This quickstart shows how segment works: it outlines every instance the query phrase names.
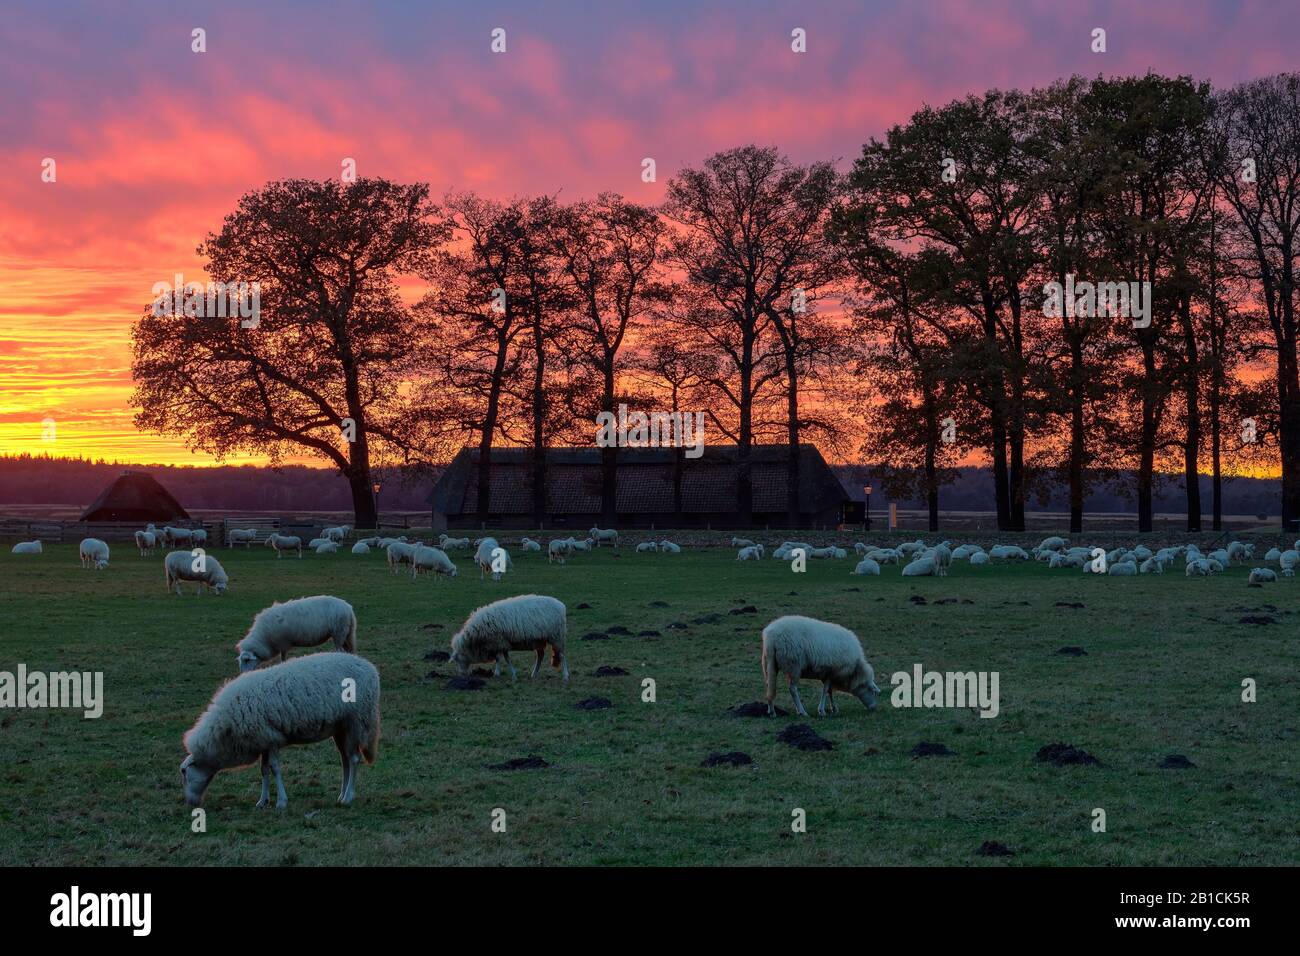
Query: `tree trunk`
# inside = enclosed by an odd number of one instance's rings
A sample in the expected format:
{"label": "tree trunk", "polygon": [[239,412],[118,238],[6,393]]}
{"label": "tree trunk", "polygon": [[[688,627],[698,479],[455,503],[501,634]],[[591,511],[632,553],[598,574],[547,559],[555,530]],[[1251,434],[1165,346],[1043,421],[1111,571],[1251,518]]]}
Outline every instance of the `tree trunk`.
{"label": "tree trunk", "polygon": [[1156,405],[1154,391],[1156,387],[1156,370],[1153,344],[1147,336],[1143,338],[1143,359],[1145,374],[1142,390],[1142,415],[1139,440],[1139,470],[1137,482],[1138,532],[1147,534],[1153,530],[1153,501],[1155,448],[1157,435]]}
{"label": "tree trunk", "polygon": [[1199,484],[1199,460],[1201,423],[1199,402],[1200,390],[1199,356],[1191,310],[1191,296],[1180,297],[1179,311],[1184,333],[1186,368],[1184,380],[1186,423],[1186,433],[1184,443],[1184,475],[1186,494],[1187,528],[1188,532],[1199,532],[1201,528],[1201,504]]}
{"label": "tree trunk", "polygon": [[1069,529],[1072,534],[1081,533],[1084,504],[1085,409],[1084,398],[1085,385],[1082,347],[1077,331],[1071,338],[1071,430],[1068,468],[1069,490]]}
{"label": "tree trunk", "polygon": [[750,452],[752,444],[752,357],[753,345],[752,338],[747,335],[744,342],[743,359],[739,370],[741,379],[739,416],[740,420],[737,460],[737,502],[738,520],[743,528],[753,525],[753,502]]}
{"label": "tree trunk", "polygon": [[[601,449],[601,518],[604,528],[617,528],[617,484],[618,448],[615,443]],[[602,411],[614,414],[614,376],[613,357],[606,353],[604,363],[604,389],[602,399]]]}
{"label": "tree trunk", "polygon": [[545,341],[540,316],[534,316],[534,345],[536,357],[532,395],[532,475],[533,527],[540,530],[545,527],[547,511],[547,469],[545,439]]}
{"label": "tree trunk", "polygon": [[797,370],[793,353],[788,348],[786,357],[788,382],[787,423],[788,453],[787,470],[787,522],[789,528],[794,529],[800,527],[800,457],[798,403],[798,387]]}
{"label": "tree trunk", "polygon": [[358,468],[355,463],[349,467],[346,475],[352,497],[354,513],[353,527],[358,528],[378,528],[376,503],[371,484],[368,463]]}
{"label": "tree trunk", "polygon": [[1008,490],[1007,446],[1005,430],[1000,411],[995,407],[991,412],[992,424],[992,458],[998,531],[1011,531],[1010,501]]}

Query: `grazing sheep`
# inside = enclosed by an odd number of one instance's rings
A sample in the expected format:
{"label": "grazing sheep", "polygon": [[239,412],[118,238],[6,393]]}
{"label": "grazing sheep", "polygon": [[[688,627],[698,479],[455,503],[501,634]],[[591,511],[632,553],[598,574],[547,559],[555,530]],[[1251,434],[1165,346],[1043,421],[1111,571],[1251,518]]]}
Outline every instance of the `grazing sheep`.
{"label": "grazing sheep", "polygon": [[970,555],[969,563],[973,566],[982,566],[990,564],[990,557],[988,553],[981,551]]}
{"label": "grazing sheep", "polygon": [[526,553],[531,552],[541,552],[541,547],[540,543],[528,537],[524,537],[521,541],[521,550]]}
{"label": "grazing sheep", "polygon": [[157,540],[155,533],[144,531],[136,531],[134,535],[135,544],[143,557],[151,553],[156,548]]}
{"label": "grazing sheep", "polygon": [[658,543],[659,551],[662,553],[676,554],[681,553],[681,547],[675,543],[665,539]]}
{"label": "grazing sheep", "polygon": [[737,558],[738,561],[761,560],[763,556],[762,545],[751,545],[742,548],[738,551]]}
{"label": "grazing sheep", "polygon": [[421,570],[429,571],[452,578],[457,577],[458,569],[443,550],[433,547],[419,546],[414,549],[410,562],[412,566],[412,577],[416,578]]}
{"label": "grazing sheep", "polygon": [[321,536],[337,543],[341,542],[347,537],[347,531],[343,526],[327,527],[322,530]]}
{"label": "grazing sheep", "polygon": [[1203,559],[1195,559],[1186,563],[1185,572],[1186,577],[1201,576],[1208,576],[1211,572],[1211,568],[1208,561]]}
{"label": "grazing sheep", "polygon": [[731,547],[736,548],[754,547],[756,543],[752,540],[733,536],[731,540]]}
{"label": "grazing sheep", "polygon": [[[485,575],[490,574],[493,581],[500,581],[503,573],[512,569],[512,562],[508,552],[497,543],[496,539],[489,537],[481,540],[475,555],[475,562],[480,571],[481,581]],[[493,568],[493,552],[500,549],[503,561],[503,569],[499,571]]]}
{"label": "grazing sheep", "polygon": [[1067,544],[1064,538],[1057,536],[1051,536],[1043,540],[1038,546],[1036,550],[1041,551],[1061,551],[1065,549]]}
{"label": "grazing sheep", "polygon": [[1295,577],[1295,570],[1292,568],[1285,568],[1280,573],[1283,578],[1287,578],[1289,579]]}
{"label": "grazing sheep", "polygon": [[915,559],[902,569],[902,576],[939,576],[944,574],[934,557],[921,556]]}
{"label": "grazing sheep", "polygon": [[1082,568],[1086,562],[1085,556],[1070,554],[1054,553],[1049,561],[1049,568]]}
{"label": "grazing sheep", "polygon": [[247,548],[255,541],[257,533],[256,529],[230,529],[227,534],[228,547],[232,548],[237,544],[242,544]]}
{"label": "grazing sheep", "polygon": [[204,528],[194,529],[191,533],[191,544],[195,546],[205,546],[208,541],[208,533]]}
{"label": "grazing sheep", "polygon": [[589,538],[597,548],[603,542],[607,542],[611,543],[613,547],[617,548],[619,544],[619,531],[612,529],[601,529],[594,527],[589,530]]}
{"label": "grazing sheep", "polygon": [[1107,574],[1113,576],[1136,576],[1138,573],[1138,566],[1132,561],[1120,561],[1109,565]]}
{"label": "grazing sheep", "polygon": [[467,549],[471,546],[469,538],[449,538],[444,535],[440,545],[443,550],[456,549]]}
{"label": "grazing sheep", "polygon": [[306,547],[309,549],[314,550],[323,544],[330,543],[331,539],[320,537],[310,539]]}
{"label": "grazing sheep", "polygon": [[188,755],[179,767],[187,805],[201,806],[206,789],[219,771],[247,766],[261,759],[262,787],[258,808],[269,802],[269,778],[274,775],[277,792],[276,807],[282,810],[288,803],[280,772],[279,751],[286,746],[313,743],[333,738],[342,758],[343,774],[338,803],[349,805],[355,796],[356,767],[361,758],[372,765],[377,757],[380,737],[380,683],[378,671],[371,663],[352,654],[323,653],[303,656],[273,667],[246,672],[224,684],[183,740]]}
{"label": "grazing sheep", "polygon": [[864,543],[859,541],[854,543],[854,551],[857,556],[864,556],[871,550],[871,547]]}
{"label": "grazing sheep", "polygon": [[925,545],[923,540],[919,539],[917,541],[902,544],[897,546],[894,550],[902,557],[911,558],[916,554],[925,550]]}
{"label": "grazing sheep", "polygon": [[[223,594],[229,585],[228,576],[218,561],[210,555],[205,555],[200,559],[189,551],[172,551],[165,557],[164,564],[166,588],[169,594],[174,586],[178,595],[182,594],[181,581],[193,581],[198,583],[196,594],[202,594],[206,588],[210,588],[218,595]],[[200,564],[201,570],[193,570],[196,562]]]}
{"label": "grazing sheep", "polygon": [[16,543],[11,550],[11,554],[39,554],[43,553],[42,544],[38,539],[32,541]]}
{"label": "grazing sheep", "polygon": [[966,559],[970,558],[973,554],[981,552],[983,550],[977,545],[963,544],[954,549],[951,556],[953,561]]}
{"label": "grazing sheep", "polygon": [[563,681],[567,684],[569,677],[565,647],[567,609],[563,603],[552,597],[531,594],[503,599],[481,607],[474,611],[451,640],[450,660],[464,676],[475,663],[493,661],[497,675],[503,663],[515,680],[517,673],[509,658],[512,650],[535,650],[536,660],[531,676],[536,677],[543,661],[547,646],[551,648],[553,666],[561,670]]}
{"label": "grazing sheep", "polygon": [[415,551],[415,545],[399,541],[394,541],[386,549],[388,563],[390,570],[394,574],[398,572],[401,564],[410,564]]}
{"label": "grazing sheep", "polygon": [[1274,562],[1279,561],[1282,551],[1275,546],[1267,551],[1264,559],[1267,562]]}
{"label": "grazing sheep", "polygon": [[1143,561],[1139,567],[1139,573],[1144,574],[1152,573],[1161,574],[1164,572],[1164,563],[1156,557],[1152,556]]}
{"label": "grazing sheep", "polygon": [[658,546],[656,542],[651,541],[637,544],[635,550],[637,553],[658,552]]}
{"label": "grazing sheep", "polygon": [[596,545],[594,539],[590,538],[579,540],[569,537],[568,542],[570,551],[578,551],[589,552]]}
{"label": "grazing sheep", "polygon": [[761,669],[763,673],[768,716],[775,716],[776,676],[781,671],[787,675],[791,697],[799,716],[808,716],[798,692],[798,682],[803,676],[822,681],[822,693],[818,708],[818,716],[825,716],[828,703],[833,714],[839,712],[833,701],[833,691],[841,690],[854,695],[870,710],[875,710],[880,689],[875,682],[873,669],[867,661],[860,641],[853,632],[837,624],[797,615],[787,615],[770,622],[762,631]]}
{"label": "grazing sheep", "polygon": [[1291,549],[1282,553],[1279,558],[1279,563],[1283,571],[1294,569],[1300,562],[1300,550]]}
{"label": "grazing sheep", "polygon": [[570,552],[570,539],[552,539],[548,544],[548,563],[554,563],[565,564],[565,555]]}
{"label": "grazing sheep", "polygon": [[297,550],[299,559],[303,556],[303,545],[300,537],[294,536],[285,536],[276,532],[269,535],[265,540],[265,546],[270,547],[276,551],[277,560],[281,558],[284,551]]}
{"label": "grazing sheep", "polygon": [[1248,583],[1277,582],[1277,575],[1272,569],[1266,568],[1255,568],[1250,571],[1248,579]]}
{"label": "grazing sheep", "polygon": [[97,570],[105,569],[109,562],[109,547],[103,540],[92,538],[86,538],[81,541],[79,549],[80,563],[83,568],[93,567]]}
{"label": "grazing sheep", "polygon": [[865,555],[882,565],[889,564],[901,564],[901,555],[894,549],[876,549]]}
{"label": "grazing sheep", "polygon": [[1231,564],[1231,559],[1229,553],[1226,549],[1216,549],[1208,555],[1208,559],[1216,560],[1225,567]]}
{"label": "grazing sheep", "polygon": [[341,598],[325,595],[316,595],[273,604],[256,615],[246,635],[237,645],[239,671],[244,672],[253,670],[278,656],[282,662],[288,660],[288,651],[296,647],[311,647],[332,641],[337,651],[355,653],[357,622],[352,606]]}
{"label": "grazing sheep", "polygon": [[175,528],[170,526],[166,526],[163,530],[164,539],[164,543],[173,547],[180,544],[190,544],[193,539],[193,532],[188,529]]}
{"label": "grazing sheep", "polygon": [[851,573],[855,575],[864,575],[879,576],[881,572],[879,564],[874,560],[864,557],[856,566]]}
{"label": "grazing sheep", "polygon": [[339,546],[337,542],[330,540],[326,540],[320,544],[314,549],[316,554],[333,554],[338,552]]}
{"label": "grazing sheep", "polygon": [[371,547],[364,541],[357,541],[351,549],[351,554],[364,555],[370,553]]}

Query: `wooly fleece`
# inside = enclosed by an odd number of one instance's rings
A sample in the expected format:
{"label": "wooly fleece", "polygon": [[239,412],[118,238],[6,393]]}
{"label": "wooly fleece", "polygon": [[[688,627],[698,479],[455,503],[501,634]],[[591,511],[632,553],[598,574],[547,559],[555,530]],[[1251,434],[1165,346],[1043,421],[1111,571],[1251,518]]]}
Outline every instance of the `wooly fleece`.
{"label": "wooly fleece", "polygon": [[108,545],[100,539],[86,538],[81,541],[79,549],[81,563],[83,567],[89,567],[93,565],[96,569],[102,569],[108,566],[110,553]]}
{"label": "wooly fleece", "polygon": [[[380,684],[378,671],[370,662],[351,654],[322,653],[303,656],[270,668],[256,670],[237,676],[219,688],[205,712],[182,739],[189,757],[180,765],[187,804],[198,807],[211,780],[222,770],[246,766],[286,746],[311,743],[334,738],[346,763],[359,753],[370,764],[377,758],[380,735]],[[344,701],[344,680],[355,681],[355,700]]]}
{"label": "wooly fleece", "polygon": [[420,546],[414,549],[411,559],[413,577],[421,570],[428,570],[450,577],[457,577],[458,570],[447,554],[439,548]]}
{"label": "wooly fleece", "polygon": [[566,624],[566,606],[560,601],[549,596],[522,595],[493,602],[475,610],[452,638],[450,659],[464,675],[475,662],[498,661],[503,654],[507,657],[512,650],[536,650],[537,662],[532,672],[535,677],[547,646],[551,647],[553,667],[562,669],[566,682],[568,677],[565,650]]}
{"label": "wooly fleece", "polygon": [[318,595],[273,604],[256,615],[245,637],[237,645],[240,671],[252,670],[278,655],[285,661],[291,648],[309,647],[333,641],[336,650],[354,654],[357,623],[353,607],[347,602],[334,596]]}
{"label": "wooly fleece", "polygon": [[11,554],[40,554],[44,552],[40,541],[31,541],[29,542],[22,542],[15,544],[11,550]]}
{"label": "wooly fleece", "polygon": [[880,689],[875,682],[873,669],[866,659],[861,643],[853,632],[837,624],[797,615],[787,615],[774,620],[763,629],[761,659],[769,715],[773,715],[778,671],[787,674],[790,681],[791,694],[800,713],[805,714],[797,692],[797,681],[802,678],[818,679],[828,686],[830,691],[839,690],[855,695],[868,709],[874,709]]}
{"label": "wooly fleece", "polygon": [[193,581],[200,583],[199,594],[205,584],[219,594],[223,593],[229,584],[228,576],[217,559],[208,554],[204,556],[204,570],[198,573],[192,569],[195,559],[191,551],[173,551],[168,554],[164,561],[165,581],[169,594],[173,587],[181,594],[180,581]]}

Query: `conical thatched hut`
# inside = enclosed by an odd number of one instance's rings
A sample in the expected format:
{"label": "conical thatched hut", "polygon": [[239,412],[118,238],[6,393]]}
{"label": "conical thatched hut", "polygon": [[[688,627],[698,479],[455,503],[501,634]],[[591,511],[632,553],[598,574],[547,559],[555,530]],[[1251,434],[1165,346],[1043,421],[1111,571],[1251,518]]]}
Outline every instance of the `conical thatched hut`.
{"label": "conical thatched hut", "polygon": [[142,472],[126,470],[110,484],[80,517],[84,521],[162,522],[190,519],[189,515],[169,492],[150,475]]}

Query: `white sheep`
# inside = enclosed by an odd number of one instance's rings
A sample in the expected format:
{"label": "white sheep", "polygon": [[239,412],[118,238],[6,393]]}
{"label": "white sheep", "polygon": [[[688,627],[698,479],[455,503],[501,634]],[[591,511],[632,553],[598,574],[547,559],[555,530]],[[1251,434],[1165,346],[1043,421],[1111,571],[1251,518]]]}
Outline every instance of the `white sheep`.
{"label": "white sheep", "polygon": [[1278,562],[1281,556],[1282,551],[1276,547],[1272,547],[1266,552],[1264,560],[1267,562]]}
{"label": "white sheep", "polygon": [[86,538],[81,541],[79,548],[80,563],[83,568],[93,567],[97,570],[102,570],[108,566],[110,554],[108,544],[97,538]]}
{"label": "white sheep", "polygon": [[1300,550],[1291,549],[1282,553],[1278,559],[1282,571],[1294,569],[1300,562]]}
{"label": "white sheep", "polygon": [[649,542],[642,542],[636,545],[635,551],[638,553],[658,552],[658,546],[656,542],[651,541]]}
{"label": "white sheep", "polygon": [[1211,568],[1208,561],[1204,559],[1193,559],[1186,564],[1185,569],[1185,574],[1187,577],[1200,576],[1208,576],[1211,572]]}
{"label": "white sheep", "polygon": [[1053,554],[1049,561],[1049,568],[1082,568],[1086,562],[1085,556],[1070,554],[1065,554],[1057,552]]}
{"label": "white sheep", "polygon": [[363,541],[358,541],[351,547],[351,553],[357,555],[364,555],[369,553],[371,549],[370,545]]}
{"label": "white sheep", "polygon": [[361,758],[372,765],[377,757],[380,738],[380,681],[377,669],[369,662],[352,654],[321,653],[298,657],[277,666],[243,673],[223,685],[183,740],[188,755],[179,767],[187,805],[201,806],[206,789],[219,771],[247,766],[261,759],[262,787],[258,808],[269,804],[269,779],[273,774],[277,790],[276,808],[282,809],[288,804],[279,765],[279,751],[287,746],[334,739],[343,761],[343,776],[338,802],[347,806],[355,796],[356,767]]}
{"label": "white sheep", "polygon": [[818,707],[818,716],[825,716],[828,703],[833,714],[839,711],[833,700],[833,691],[840,690],[854,695],[870,710],[875,710],[880,689],[875,682],[873,669],[867,661],[861,643],[853,632],[837,624],[797,615],[787,615],[770,622],[762,631],[761,669],[763,674],[768,716],[775,716],[776,676],[781,671],[787,675],[791,697],[799,716],[808,716],[798,692],[798,681],[804,677],[821,680],[822,692]]}
{"label": "white sheep", "polygon": [[943,572],[934,557],[922,556],[914,559],[902,569],[902,576],[941,576]]}
{"label": "white sheep", "polygon": [[562,565],[566,563],[564,556],[570,552],[570,539],[552,539],[548,544],[548,563],[558,563]]}
{"label": "white sheep", "polygon": [[458,569],[443,550],[433,547],[419,546],[414,549],[410,562],[412,566],[412,578],[417,577],[421,570],[430,571],[451,578],[457,577]]}
{"label": "white sheep", "polygon": [[983,551],[979,551],[970,556],[969,563],[973,566],[983,566],[990,564],[990,558],[989,554]]}
{"label": "white sheep", "polygon": [[731,547],[739,549],[740,548],[753,547],[756,543],[749,539],[733,536],[731,540]]}
{"label": "white sheep", "polygon": [[1144,560],[1139,567],[1139,573],[1144,574],[1152,573],[1161,574],[1164,572],[1164,563],[1154,555]]}
{"label": "white sheep", "polygon": [[577,551],[590,552],[596,544],[594,539],[589,537],[580,541],[571,537],[568,539],[569,551]]}
{"label": "white sheep", "polygon": [[193,538],[193,532],[188,529],[175,528],[170,526],[166,526],[163,530],[164,538],[164,543],[170,546],[175,546],[181,544],[188,544],[192,542]]}
{"label": "white sheep", "polygon": [[1277,575],[1272,569],[1266,568],[1255,568],[1250,571],[1248,579],[1248,583],[1277,582]]}
{"label": "white sheep", "polygon": [[521,538],[521,550],[526,553],[542,551],[540,543],[528,537]]}
{"label": "white sheep", "polygon": [[854,550],[856,555],[860,557],[866,555],[872,548],[864,542],[859,541],[854,543]]}
{"label": "white sheep", "polygon": [[287,661],[289,650],[299,647],[313,647],[331,640],[337,651],[355,653],[357,622],[353,607],[342,599],[327,595],[318,595],[276,603],[258,612],[244,638],[237,643],[239,671],[243,672],[253,670],[278,656],[282,662]]}
{"label": "white sheep", "polygon": [[[480,571],[480,580],[486,575],[490,574],[493,581],[500,581],[503,573],[512,569],[512,562],[509,554],[505,549],[500,547],[496,539],[489,537],[481,540],[475,555],[475,562]],[[494,560],[498,562],[494,567]]]}
{"label": "white sheep", "polygon": [[284,551],[297,550],[299,559],[303,556],[303,547],[301,538],[297,536],[286,536],[276,532],[269,535],[265,540],[265,546],[270,547],[276,552],[277,560],[281,558]]}
{"label": "white sheep", "polygon": [[594,527],[589,530],[589,540],[593,541],[595,546],[599,547],[602,542],[607,542],[611,543],[613,547],[617,548],[619,544],[619,531],[612,529],[601,529]]}
{"label": "white sheep", "polygon": [[681,553],[681,547],[675,543],[666,539],[658,542],[658,548],[661,553],[677,554]]}
{"label": "white sheep", "polygon": [[386,547],[387,562],[392,573],[398,573],[401,564],[410,564],[415,551],[415,545],[400,541],[394,541]]}
{"label": "white sheep", "polygon": [[306,546],[309,549],[314,550],[323,544],[331,543],[331,539],[323,537],[317,537],[310,540],[309,541]]}
{"label": "white sheep", "polygon": [[223,594],[229,585],[228,576],[216,558],[206,554],[198,557],[189,551],[172,551],[165,557],[164,564],[166,590],[170,593],[174,586],[178,595],[182,594],[181,581],[195,581],[198,585],[196,594],[202,594],[206,588],[211,588],[217,595]]}
{"label": "white sheep", "polygon": [[1132,561],[1120,561],[1109,565],[1107,574],[1111,576],[1136,576],[1138,573],[1138,566]]}
{"label": "white sheep", "polygon": [[514,679],[518,676],[509,656],[513,650],[535,650],[537,660],[530,676],[537,677],[548,646],[551,650],[553,666],[561,670],[563,682],[568,683],[569,676],[565,647],[567,610],[562,602],[552,597],[530,594],[503,599],[481,607],[474,611],[451,640],[450,660],[464,676],[475,663],[493,661],[497,675],[503,663]]}
{"label": "white sheep", "polygon": [[1063,537],[1055,536],[1051,536],[1043,540],[1035,550],[1042,551],[1051,551],[1058,552],[1064,550],[1068,544]]}
{"label": "white sheep", "polygon": [[855,575],[864,575],[879,576],[881,572],[879,564],[873,559],[864,557],[856,566],[851,573]]}
{"label": "white sheep", "polygon": [[42,544],[38,539],[32,541],[16,543],[11,550],[11,554],[39,554],[43,553]]}
{"label": "white sheep", "polygon": [[470,539],[466,537],[460,538],[450,538],[442,534],[440,546],[443,550],[456,549],[466,549],[470,548]]}
{"label": "white sheep", "polygon": [[761,560],[763,556],[762,545],[752,545],[741,548],[738,552],[736,560],[740,561],[757,560]]}
{"label": "white sheep", "polygon": [[136,531],[134,534],[135,543],[142,556],[146,556],[152,552],[156,546],[157,540],[155,533],[146,531]]}
{"label": "white sheep", "polygon": [[1012,545],[996,545],[988,551],[991,560],[1022,561],[1029,560],[1029,555],[1022,548]]}
{"label": "white sheep", "polygon": [[257,533],[256,529],[230,529],[227,534],[228,547],[232,548],[237,544],[243,544],[247,549],[256,539]]}
{"label": "white sheep", "polygon": [[337,543],[342,542],[346,537],[347,531],[341,526],[324,528],[321,533],[321,536]]}
{"label": "white sheep", "polygon": [[953,561],[967,559],[974,554],[983,551],[978,545],[963,544],[954,549],[951,556]]}
{"label": "white sheep", "polygon": [[190,541],[193,546],[203,546],[207,544],[208,540],[208,532],[204,529],[201,528],[192,530]]}

